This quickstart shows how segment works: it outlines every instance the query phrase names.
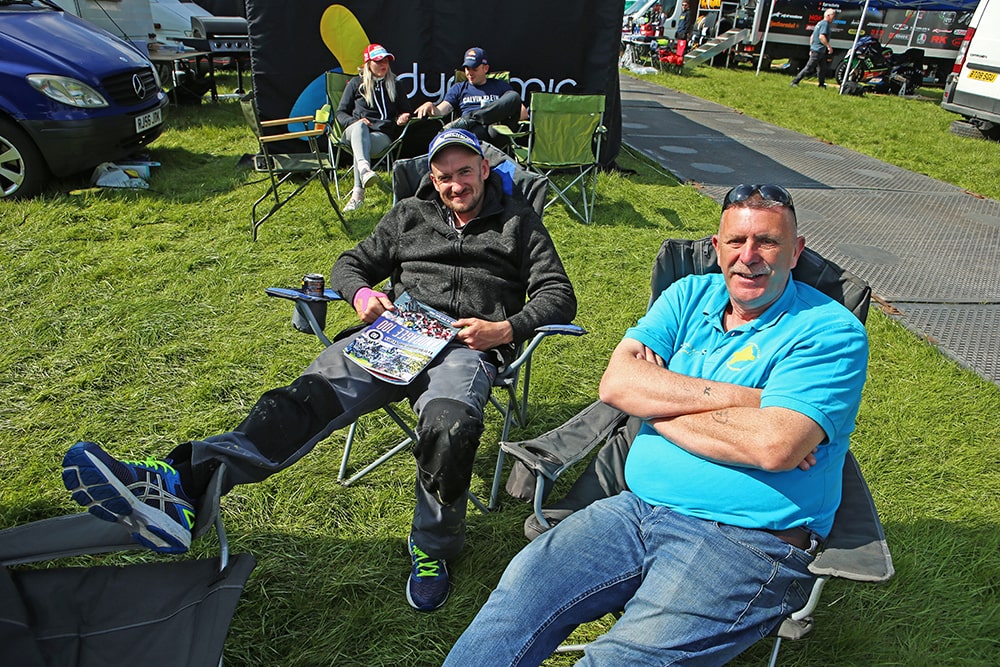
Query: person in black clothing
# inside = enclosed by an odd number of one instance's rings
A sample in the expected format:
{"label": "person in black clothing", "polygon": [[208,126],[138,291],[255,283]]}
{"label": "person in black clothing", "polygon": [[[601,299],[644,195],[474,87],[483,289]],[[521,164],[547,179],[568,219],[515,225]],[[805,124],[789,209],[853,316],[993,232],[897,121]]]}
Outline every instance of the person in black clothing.
{"label": "person in black clothing", "polygon": [[[394,204],[366,239],[340,255],[331,271],[330,286],[349,299],[362,323],[370,324],[404,293],[456,319],[457,336],[407,385],[397,385],[378,379],[346,358],[342,351],[359,334],[344,336],[325,349],[290,385],[265,392],[244,420],[231,431],[180,444],[164,457],[132,461],[115,459],[94,442],[77,442],[64,457],[63,483],[95,517],[124,525],[138,543],[163,553],[183,553],[189,548],[196,509],[220,463],[224,463],[223,494],[235,485],[258,482],[296,463],[331,433],[392,402],[408,399],[418,416],[413,454],[416,460],[415,508],[408,543],[413,564],[406,588],[406,600],[417,610],[430,611],[444,605],[450,586],[446,561],[457,557],[464,545],[467,498],[474,458],[484,426],[485,410],[498,369],[513,360],[516,345],[530,339],[539,326],[569,322],[575,317],[578,302],[553,242],[536,212],[520,198],[505,193],[500,175],[492,172],[477,138],[464,129],[447,129],[437,135],[428,148],[429,170],[414,195]],[[388,278],[386,294],[375,288]]]}
{"label": "person in black clothing", "polygon": [[365,188],[379,177],[370,164],[372,154],[378,154],[385,150],[398,135],[411,116],[411,109],[407,98],[396,89],[396,77],[390,66],[395,57],[380,44],[371,44],[364,50],[364,63],[357,76],[348,83],[336,112],[338,121],[345,129],[342,141],[351,145],[354,161],[354,185],[351,198],[343,210],[354,210],[363,204]]}

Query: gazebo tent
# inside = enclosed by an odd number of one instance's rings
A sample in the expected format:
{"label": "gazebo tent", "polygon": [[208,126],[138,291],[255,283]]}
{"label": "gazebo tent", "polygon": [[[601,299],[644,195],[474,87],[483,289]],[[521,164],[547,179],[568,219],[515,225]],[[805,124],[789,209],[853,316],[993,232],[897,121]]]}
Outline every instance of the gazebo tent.
{"label": "gazebo tent", "polygon": [[[862,3],[840,2],[841,9],[845,7],[861,7],[861,19],[855,34],[847,66],[849,72],[857,42],[864,33],[865,22],[871,7],[877,7],[881,9],[904,9],[928,11],[974,11],[980,0],[866,0]],[[762,54],[766,47],[769,29],[776,4],[776,0],[771,0],[760,50]],[[758,74],[760,67],[760,63],[758,63]]]}

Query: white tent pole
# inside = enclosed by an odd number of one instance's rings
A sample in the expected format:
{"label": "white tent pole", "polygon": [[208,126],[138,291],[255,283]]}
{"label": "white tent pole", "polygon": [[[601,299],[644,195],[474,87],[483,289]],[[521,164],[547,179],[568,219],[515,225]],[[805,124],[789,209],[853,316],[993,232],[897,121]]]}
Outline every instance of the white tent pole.
{"label": "white tent pole", "polygon": [[[842,95],[851,70],[852,61],[856,53],[856,49],[859,38],[862,34],[869,4],[869,0],[865,0],[861,17],[851,50],[850,50],[846,66],[844,72],[844,76],[840,84],[839,93]],[[836,72],[834,72],[834,77],[836,76]]]}
{"label": "white tent pole", "polygon": [[758,60],[758,64],[755,76],[759,76],[760,71],[762,64],[768,36],[770,23],[777,0],[772,0],[769,9],[763,37],[762,40]]}

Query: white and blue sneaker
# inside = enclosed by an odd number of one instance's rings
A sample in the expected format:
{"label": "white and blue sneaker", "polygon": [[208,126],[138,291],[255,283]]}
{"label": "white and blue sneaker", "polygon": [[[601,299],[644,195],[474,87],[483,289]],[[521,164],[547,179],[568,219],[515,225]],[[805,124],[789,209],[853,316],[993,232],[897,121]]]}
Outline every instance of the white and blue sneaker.
{"label": "white and blue sneaker", "polygon": [[193,503],[181,486],[178,472],[165,461],[150,458],[143,461],[120,461],[107,454],[96,443],[78,442],[69,449],[63,460],[63,482],[76,502],[86,507],[91,514],[103,520],[120,524],[128,530],[135,541],[141,545],[160,553],[185,553],[190,546],[195,516]]}
{"label": "white and blue sneaker", "polygon": [[407,583],[406,598],[409,604],[418,611],[432,611],[442,606],[448,598],[450,587],[449,577],[445,561],[432,559],[417,546],[410,535],[408,539],[408,547],[412,560],[412,569]]}

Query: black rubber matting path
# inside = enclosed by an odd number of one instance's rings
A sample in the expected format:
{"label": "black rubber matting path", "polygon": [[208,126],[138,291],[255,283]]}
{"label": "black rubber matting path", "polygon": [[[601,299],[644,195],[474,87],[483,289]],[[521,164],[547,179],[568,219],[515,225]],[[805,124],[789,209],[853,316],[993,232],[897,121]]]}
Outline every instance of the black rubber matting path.
{"label": "black rubber matting path", "polygon": [[899,321],[966,367],[1000,386],[1000,202],[975,196],[956,187],[849,150],[748,117],[726,107],[623,75],[621,79],[623,139],[630,148],[650,157],[682,181],[697,185],[705,194],[720,202],[726,191],[736,183],[777,183],[789,188],[795,201],[801,229],[809,246],[870,282],[876,296],[896,308]]}

